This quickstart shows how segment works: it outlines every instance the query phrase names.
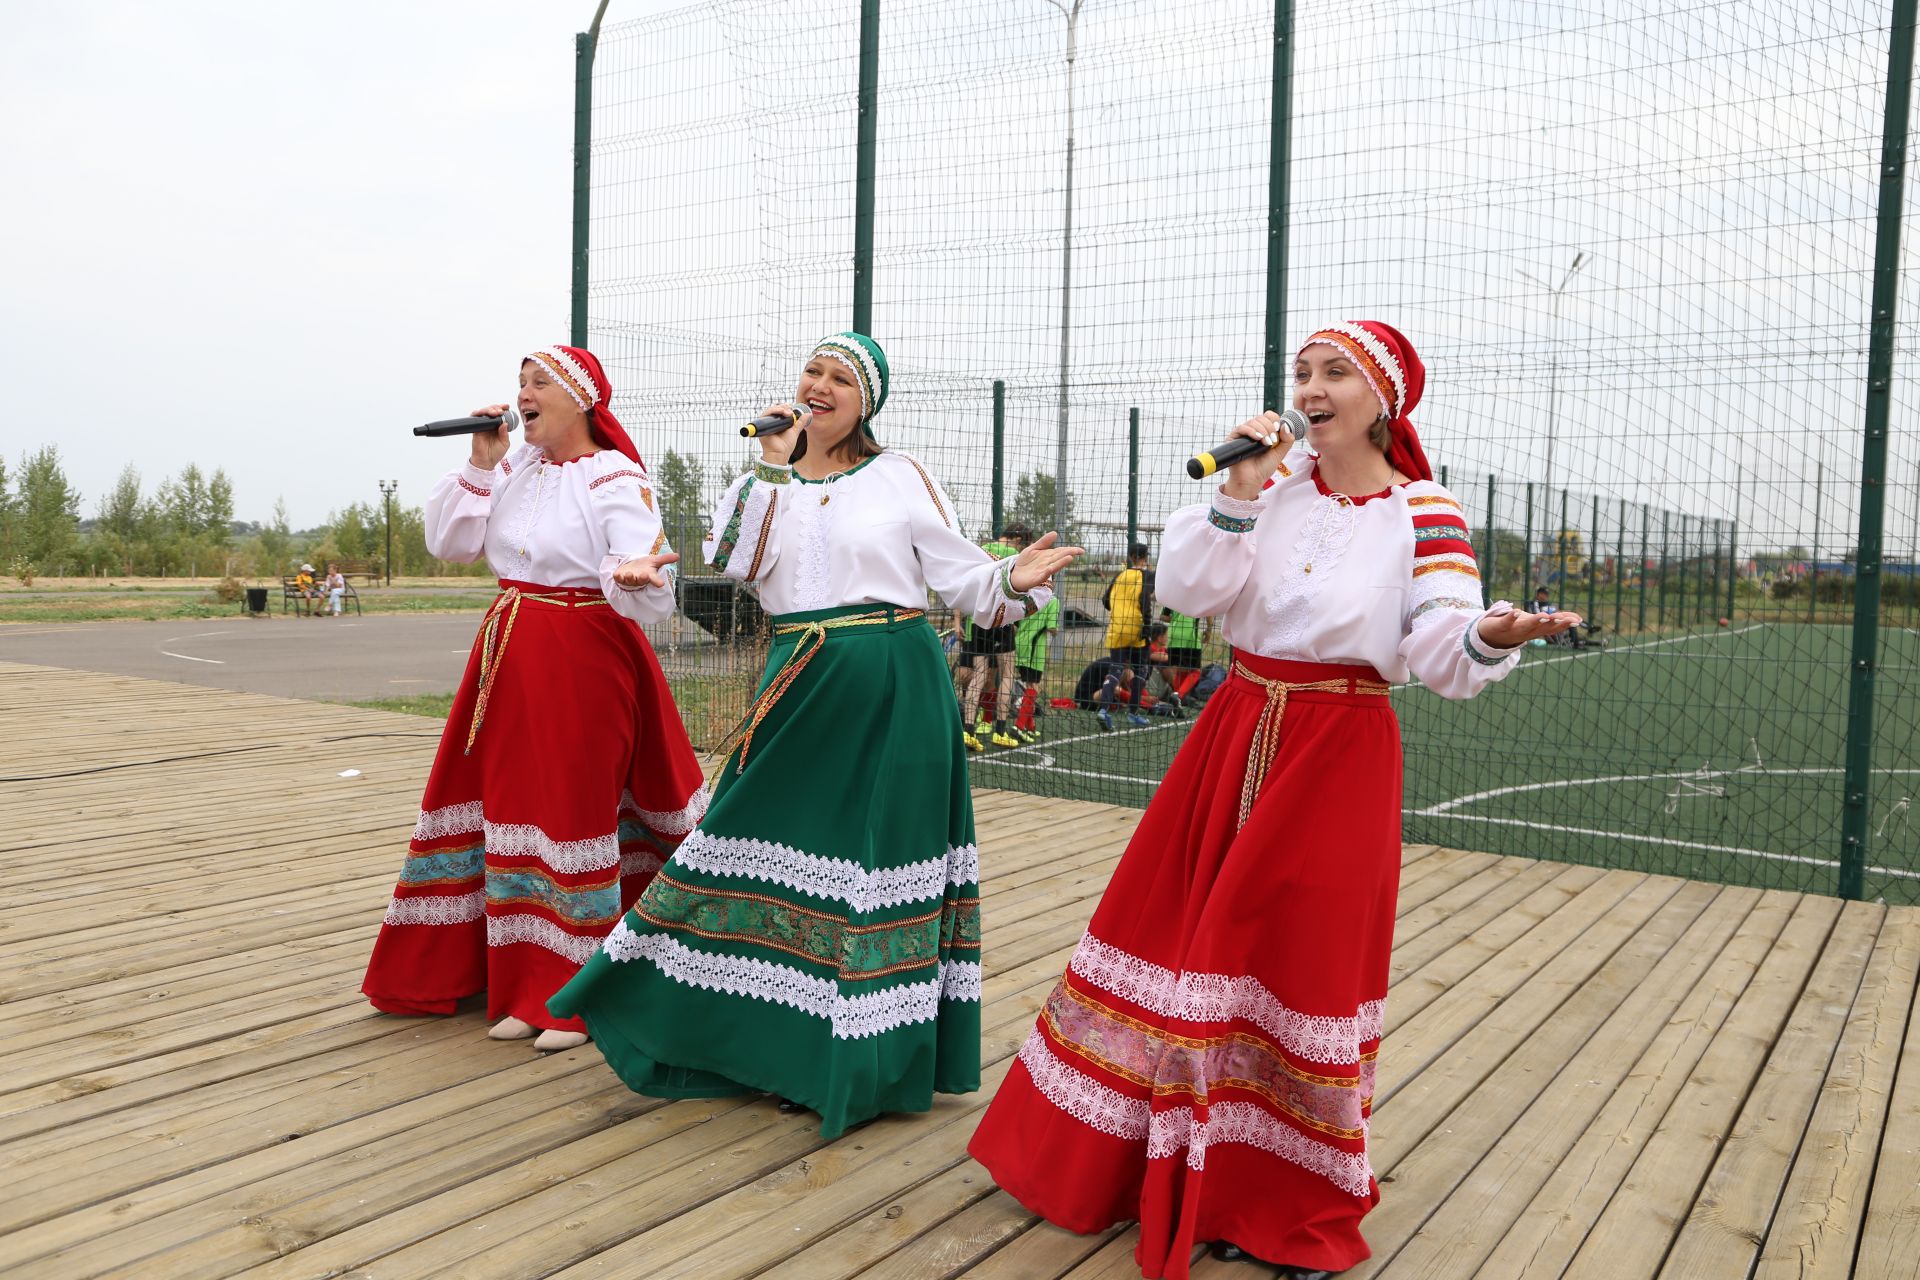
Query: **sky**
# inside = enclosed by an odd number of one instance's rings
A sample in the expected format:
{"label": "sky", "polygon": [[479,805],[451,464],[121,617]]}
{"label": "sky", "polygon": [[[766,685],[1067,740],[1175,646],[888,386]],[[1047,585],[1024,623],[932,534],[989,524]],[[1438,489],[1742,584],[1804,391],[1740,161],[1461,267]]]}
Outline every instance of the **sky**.
{"label": "sky", "polygon": [[[567,338],[574,33],[592,22],[593,0],[339,0],[301,6],[218,0],[100,0],[62,4],[6,0],[0,67],[0,170],[7,178],[5,279],[0,291],[0,363],[13,400],[0,431],[0,459],[56,445],[88,518],[125,464],[136,466],[148,491],[190,463],[225,470],[235,485],[237,518],[264,521],[282,497],[294,528],[310,527],[350,501],[378,501],[377,479],[398,480],[401,500],[415,505],[465,442],[415,440],[409,427],[511,397],[520,353]],[[615,0],[608,20],[639,18],[668,5]]]}
{"label": "sky", "polygon": [[[1315,0],[1298,8],[1288,338],[1330,318],[1387,317],[1415,337],[1432,367],[1420,428],[1461,489],[1498,470],[1503,524],[1524,482],[1575,487],[1571,510],[1626,501],[1765,530],[1768,543],[1847,541],[1854,513],[1883,37],[1879,0],[1730,0],[1701,18],[1625,0],[1408,6],[1385,0]],[[299,529],[395,480],[411,506],[464,451],[464,442],[415,440],[408,427],[510,397],[519,355],[567,334],[574,33],[590,23],[594,0],[342,0],[327,5],[1,1],[0,160],[9,179],[0,358],[13,394],[0,459],[57,444],[88,516],[126,464],[152,488],[190,463],[229,473],[239,519],[266,520],[279,499]],[[853,0],[725,0],[695,12],[664,0],[612,0],[596,118],[595,341],[643,455],[680,447],[720,479],[744,457],[732,418],[786,393],[806,345],[848,320],[855,18]],[[1270,5],[1255,0],[1089,0],[1079,38],[1072,481],[1084,516],[1123,522],[1121,423],[1142,408],[1146,523],[1201,495],[1178,476],[1179,460],[1258,407]],[[875,323],[896,365],[884,439],[927,457],[974,527],[984,523],[990,382],[1007,380],[1012,478],[1053,467],[1064,87],[1060,17],[1044,0],[888,0],[884,17]],[[1907,429],[1895,436],[1889,528],[1920,555],[1920,449]],[[1588,261],[1559,304],[1526,278],[1557,278],[1577,251]],[[1920,325],[1920,288],[1902,294],[1903,348]],[[1913,378],[1901,379],[1900,422],[1920,412]],[[1808,471],[1840,489],[1815,499]]]}

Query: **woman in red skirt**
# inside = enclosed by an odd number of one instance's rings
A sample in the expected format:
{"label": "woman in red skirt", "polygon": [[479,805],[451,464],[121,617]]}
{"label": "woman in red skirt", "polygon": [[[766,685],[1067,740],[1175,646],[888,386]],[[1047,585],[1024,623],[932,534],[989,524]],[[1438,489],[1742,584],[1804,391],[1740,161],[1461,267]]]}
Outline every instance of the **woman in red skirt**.
{"label": "woman in red skirt", "polygon": [[[518,401],[525,442],[512,449],[506,427],[473,436],[470,460],[438,483],[425,507],[427,548],[442,559],[469,562],[485,555],[503,591],[487,614],[441,740],[409,850],[362,987],[376,1008],[395,1014],[451,1014],[459,998],[486,990],[493,1039],[534,1039],[537,1050],[571,1049],[589,1038],[580,1019],[551,1016],[545,1003],[587,960],[705,811],[704,779],[655,656],[638,624],[664,620],[674,609],[673,562],[646,469],[608,405],[611,389],[599,361],[585,349],[551,346],[522,361]],[[476,416],[500,416],[508,407],[494,404]]]}
{"label": "woman in red skirt", "polygon": [[1568,630],[1579,618],[1485,607],[1461,504],[1435,481],[1407,415],[1420,398],[1425,372],[1411,344],[1389,325],[1360,321],[1315,332],[1296,357],[1294,404],[1310,418],[1310,441],[1291,441],[1270,412],[1235,430],[1271,447],[1235,465],[1211,503],[1179,510],[1167,523],[1156,585],[1165,604],[1194,617],[1221,615],[1234,651],[1231,678],[1207,707],[1155,795],[1065,973],[969,1147],[1002,1187],[1053,1223],[1083,1233],[1138,1219],[1137,1261],[1146,1277],[1186,1278],[1194,1245],[1211,1241],[1218,1256],[1263,1261],[1294,1277],[1326,1276],[1369,1257],[1359,1221],[1379,1198],[1366,1150],[1400,867],[1402,759],[1387,686],[1415,677],[1443,697],[1468,698],[1512,670],[1527,639]]}

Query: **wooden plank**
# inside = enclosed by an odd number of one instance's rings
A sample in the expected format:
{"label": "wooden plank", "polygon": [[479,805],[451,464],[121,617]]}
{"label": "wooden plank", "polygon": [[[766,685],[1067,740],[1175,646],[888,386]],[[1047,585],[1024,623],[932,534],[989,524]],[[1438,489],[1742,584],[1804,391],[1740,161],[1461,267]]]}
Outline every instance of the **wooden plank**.
{"label": "wooden plank", "polygon": [[1703,986],[1669,1022],[1483,1262],[1477,1273],[1486,1280],[1521,1280],[1536,1275],[1559,1276],[1594,1230],[1602,1237],[1599,1255],[1619,1255],[1620,1276],[1649,1275],[1657,1268],[1679,1220],[1672,1201],[1653,1203],[1642,1186],[1616,1195],[1644,1152],[1651,1152],[1646,1170],[1664,1166],[1688,1170],[1697,1185],[1771,1037],[1799,993],[1839,912],[1837,901],[1776,892],[1768,893]]}
{"label": "wooden plank", "polygon": [[1691,885],[1676,896],[1452,1114],[1390,1170],[1379,1165],[1384,1201],[1365,1220],[1366,1237],[1375,1255],[1348,1273],[1352,1280],[1376,1276],[1473,1275],[1519,1211],[1634,1065],[1675,1008],[1695,988],[1761,897],[1758,890]]}
{"label": "wooden plank", "polygon": [[[1777,1208],[1773,1212],[1754,1280],[1845,1280],[1850,1275],[1875,1170],[1896,1066],[1920,968],[1920,913],[1888,914],[1824,1079]],[[1920,1253],[1908,1259],[1920,1272]]]}
{"label": "wooden plank", "polygon": [[[1911,1003],[1904,1043],[1897,1068],[1856,1261],[1855,1280],[1912,1280],[1915,1259],[1920,1257],[1920,992],[1916,992]],[[1920,916],[1920,908],[1892,908],[1889,913],[1910,928]]]}
{"label": "wooden plank", "polygon": [[[1872,903],[1848,902],[1820,960],[1699,1191],[1659,1275],[1672,1278],[1751,1273],[1811,1115],[1845,1021],[1859,991],[1885,918],[1885,909]],[[1588,1255],[1583,1251],[1573,1270],[1579,1272]]]}

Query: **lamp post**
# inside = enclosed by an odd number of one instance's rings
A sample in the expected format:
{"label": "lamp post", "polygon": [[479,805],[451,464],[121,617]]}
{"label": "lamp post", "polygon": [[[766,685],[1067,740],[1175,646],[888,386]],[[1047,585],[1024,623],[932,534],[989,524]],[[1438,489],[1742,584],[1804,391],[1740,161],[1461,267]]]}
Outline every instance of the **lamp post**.
{"label": "lamp post", "polygon": [[1055,524],[1063,541],[1067,537],[1069,402],[1071,288],[1071,265],[1075,136],[1074,127],[1074,66],[1077,54],[1077,22],[1084,0],[1047,0],[1065,17],[1067,25],[1066,78],[1067,122],[1060,306],[1059,373],[1057,417],[1057,442]]}
{"label": "lamp post", "polygon": [[377,483],[382,494],[385,513],[386,541],[385,572],[386,586],[391,587],[392,569],[392,533],[391,500],[398,487],[397,480],[392,481],[382,480]]}
{"label": "lamp post", "polygon": [[[1550,512],[1552,502],[1553,458],[1557,429],[1559,314],[1560,301],[1569,283],[1589,260],[1584,251],[1578,251],[1558,286],[1550,286],[1526,271],[1519,269],[1518,274],[1547,291],[1551,299],[1550,308],[1549,353],[1550,364],[1548,422],[1542,486],[1544,499]],[[1563,527],[1555,531],[1554,542],[1556,548],[1561,544],[1565,531]],[[1527,555],[1533,555],[1530,546]]]}

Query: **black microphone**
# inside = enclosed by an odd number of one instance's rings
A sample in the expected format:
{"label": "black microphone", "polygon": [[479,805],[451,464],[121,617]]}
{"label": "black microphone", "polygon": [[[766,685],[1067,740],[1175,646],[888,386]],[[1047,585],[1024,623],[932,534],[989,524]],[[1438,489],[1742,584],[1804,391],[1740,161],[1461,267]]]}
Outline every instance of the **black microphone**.
{"label": "black microphone", "polygon": [[[1187,474],[1193,479],[1203,479],[1267,448],[1262,442],[1243,436],[1236,436],[1211,450],[1195,455],[1185,463]],[[1280,420],[1276,427],[1284,425],[1296,441],[1305,438],[1309,424],[1307,417],[1297,409],[1287,408],[1279,413]]]}
{"label": "black microphone", "polygon": [[463,417],[431,422],[413,428],[413,435],[424,437],[439,437],[478,433],[496,430],[504,423],[510,431],[519,429],[523,425],[521,415],[514,408],[508,408],[504,415]]}
{"label": "black microphone", "polygon": [[750,438],[775,434],[788,430],[797,425],[801,411],[790,407],[780,411],[759,417],[747,423],[740,428],[740,436]]}

